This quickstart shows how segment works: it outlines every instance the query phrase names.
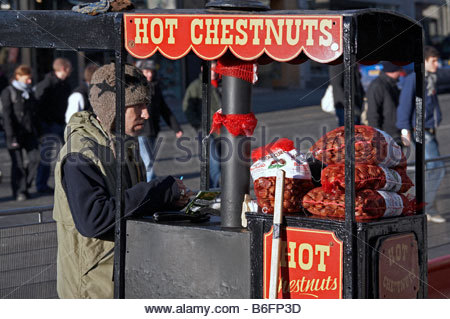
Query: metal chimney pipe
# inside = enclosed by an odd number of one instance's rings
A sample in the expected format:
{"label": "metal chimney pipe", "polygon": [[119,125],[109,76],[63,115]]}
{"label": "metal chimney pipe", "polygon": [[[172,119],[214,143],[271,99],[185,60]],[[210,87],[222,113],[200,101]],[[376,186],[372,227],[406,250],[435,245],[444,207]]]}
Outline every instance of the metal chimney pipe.
{"label": "metal chimney pipe", "polygon": [[[241,227],[241,216],[242,204],[245,194],[249,193],[250,185],[250,138],[243,136],[234,136],[229,133],[225,127],[221,127],[221,134],[221,226],[229,228]],[[222,95],[222,110],[223,114],[245,114],[251,112],[251,104],[252,84],[236,77],[223,76],[222,83],[223,92]],[[214,0],[206,4],[204,7],[225,10],[258,11],[270,10],[270,7],[258,1],[248,0]]]}
{"label": "metal chimney pipe", "polygon": [[[250,138],[245,136],[234,136],[228,132],[227,128],[221,127],[221,186],[222,190],[221,195],[221,227],[241,227],[241,213],[244,196],[250,189]],[[222,97],[222,110],[223,114],[245,114],[251,112],[251,104],[252,84],[239,78],[227,76],[223,76],[222,83],[223,90]]]}

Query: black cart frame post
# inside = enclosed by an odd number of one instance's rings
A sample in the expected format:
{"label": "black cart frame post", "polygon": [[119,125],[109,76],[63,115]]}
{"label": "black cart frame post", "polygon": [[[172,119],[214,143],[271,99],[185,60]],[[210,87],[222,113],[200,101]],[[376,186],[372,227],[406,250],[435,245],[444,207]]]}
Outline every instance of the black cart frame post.
{"label": "black cart frame post", "polygon": [[343,26],[343,33],[344,46],[343,50],[344,76],[345,114],[345,155],[345,181],[346,185],[345,198],[345,226],[346,236],[344,240],[344,275],[343,279],[344,291],[344,298],[352,298],[357,295],[357,288],[354,275],[357,271],[356,267],[354,250],[356,246],[355,202],[355,148],[354,143],[355,139],[354,120],[355,116],[354,107],[354,87],[353,83],[356,60],[355,54],[354,31],[353,19],[350,17],[344,17]]}
{"label": "black cart frame post", "polygon": [[[416,77],[416,96],[415,100],[416,104],[416,121],[415,136],[410,138],[415,138],[416,157],[415,167],[416,177],[416,202],[419,210],[418,213],[425,217],[425,207],[421,207],[421,203],[425,203],[425,193],[426,189],[425,184],[425,146],[424,125],[425,113],[424,100],[425,96],[424,77],[425,72],[424,67],[424,59],[423,52],[415,57],[417,58],[414,62],[414,70]],[[428,273],[428,262],[421,263],[420,271],[426,274]],[[427,223],[422,223],[422,231],[424,238],[427,238]],[[426,261],[428,260],[428,253],[427,249],[424,249],[422,258]],[[423,47],[424,40],[423,35],[418,41],[418,47]],[[428,298],[428,289],[424,289],[424,298]],[[425,286],[426,282],[422,284]],[[424,181],[422,182],[417,182],[418,181]]]}
{"label": "black cart frame post", "polygon": [[[119,299],[125,298],[125,279],[124,272],[125,268],[126,224],[124,217],[124,200],[123,173],[125,161],[124,150],[125,128],[125,112],[124,108],[125,102],[125,82],[121,79],[124,79],[125,61],[126,53],[121,45],[120,50],[115,51],[116,83],[116,122],[117,137],[115,144],[117,160],[116,165],[117,178],[116,199],[116,211],[115,234],[114,263],[114,298]],[[122,28],[121,24],[117,25]]]}
{"label": "black cart frame post", "polygon": [[201,135],[197,137],[201,138],[201,150],[200,173],[200,190],[209,190],[210,186],[210,171],[209,173],[210,165],[210,139],[205,137],[209,135],[210,128],[211,102],[211,62],[204,60],[202,63],[202,104]]}

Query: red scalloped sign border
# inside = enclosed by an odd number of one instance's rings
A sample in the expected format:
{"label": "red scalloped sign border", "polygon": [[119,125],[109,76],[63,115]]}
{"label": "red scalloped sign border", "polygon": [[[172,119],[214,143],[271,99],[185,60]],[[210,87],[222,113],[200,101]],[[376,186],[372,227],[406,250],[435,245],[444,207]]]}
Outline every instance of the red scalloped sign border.
{"label": "red scalloped sign border", "polygon": [[169,59],[180,59],[192,50],[200,58],[206,60],[218,59],[228,50],[241,60],[252,61],[265,54],[276,61],[283,62],[291,61],[302,52],[312,60],[322,63],[332,62],[341,56],[343,51],[342,30],[342,15],[323,15],[319,16],[309,15],[223,15],[199,14],[195,15],[179,14],[143,14],[133,13],[124,15],[125,39],[125,48],[132,56],[142,59],[148,58],[158,51],[165,57]]}

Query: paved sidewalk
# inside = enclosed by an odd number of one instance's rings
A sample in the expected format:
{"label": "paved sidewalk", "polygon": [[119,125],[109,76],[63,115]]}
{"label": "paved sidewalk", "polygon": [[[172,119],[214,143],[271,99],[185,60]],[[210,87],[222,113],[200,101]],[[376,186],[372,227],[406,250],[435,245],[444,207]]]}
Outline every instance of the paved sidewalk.
{"label": "paved sidewalk", "polygon": [[[286,137],[294,140],[303,141],[300,148],[309,149],[311,141],[315,141],[327,131],[336,127],[336,122],[334,116],[324,113],[317,104],[323,93],[318,91],[292,90],[271,90],[255,89],[253,97],[253,109],[257,116],[259,122],[252,143],[253,148],[269,142],[278,137]],[[184,181],[190,189],[199,189],[199,176],[198,143],[195,139],[194,131],[188,124],[182,124],[185,135],[183,140],[176,140],[173,132],[165,127],[161,133],[159,139],[161,144],[157,154],[157,162],[155,168],[156,174],[165,175],[184,176]],[[32,198],[24,202],[17,202],[12,200],[9,184],[10,180],[10,159],[4,144],[4,140],[0,135],[0,169],[4,173],[3,181],[0,185],[0,210],[23,207],[51,205],[53,201],[53,196],[38,196],[33,188],[31,191]],[[442,204],[437,206],[444,211],[448,223],[438,224],[429,223],[428,229],[429,247],[429,258],[450,254],[450,210],[447,204],[450,197],[450,185],[437,196]],[[450,95],[441,95],[440,99],[444,115],[444,121],[438,131],[438,137],[440,144],[441,154],[450,154]],[[6,218],[0,216],[0,227],[8,225],[32,221],[36,221],[36,217],[25,216]],[[184,118],[180,115],[182,107],[178,107],[177,116],[184,123]],[[50,218],[50,214],[46,214],[43,219]]]}

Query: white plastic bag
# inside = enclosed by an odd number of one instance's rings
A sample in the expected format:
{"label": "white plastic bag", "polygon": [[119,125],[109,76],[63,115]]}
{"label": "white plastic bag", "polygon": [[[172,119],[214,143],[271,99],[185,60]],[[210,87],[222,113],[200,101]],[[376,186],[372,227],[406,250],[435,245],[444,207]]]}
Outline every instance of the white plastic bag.
{"label": "white plastic bag", "polygon": [[321,107],[324,112],[332,114],[335,114],[335,110],[333,94],[333,89],[331,83],[327,88],[324,95],[321,100]]}

